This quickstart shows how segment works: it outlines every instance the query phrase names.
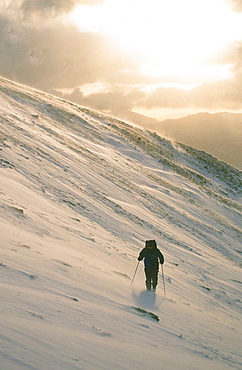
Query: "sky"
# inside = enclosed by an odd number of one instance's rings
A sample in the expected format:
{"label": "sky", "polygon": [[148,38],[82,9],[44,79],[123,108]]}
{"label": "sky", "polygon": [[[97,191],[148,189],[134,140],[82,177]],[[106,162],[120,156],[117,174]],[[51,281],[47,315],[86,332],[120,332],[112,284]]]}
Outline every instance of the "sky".
{"label": "sky", "polygon": [[131,111],[161,120],[167,118],[176,118],[203,111],[212,112],[242,112],[242,0],[95,0],[0,0],[0,75],[26,85],[55,94],[84,106],[103,111],[119,117]]}

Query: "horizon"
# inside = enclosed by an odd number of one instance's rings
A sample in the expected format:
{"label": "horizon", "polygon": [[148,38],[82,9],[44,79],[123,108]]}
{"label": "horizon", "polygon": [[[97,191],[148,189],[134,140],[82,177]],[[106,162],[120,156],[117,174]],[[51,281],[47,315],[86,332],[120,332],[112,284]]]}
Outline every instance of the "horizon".
{"label": "horizon", "polygon": [[242,80],[241,67],[242,41],[242,4],[236,0],[193,1],[186,0],[182,3],[178,0],[172,0],[168,3],[157,0],[151,3],[147,1],[93,0],[70,0],[37,2],[37,0],[5,0],[0,3],[1,17],[0,21],[1,37],[0,46],[1,52],[0,75],[11,80],[51,93],[84,106],[111,114],[120,118],[128,117],[130,112],[141,114],[161,121],[169,118],[174,119],[201,112],[215,113],[225,111],[232,113],[242,113],[241,84]]}

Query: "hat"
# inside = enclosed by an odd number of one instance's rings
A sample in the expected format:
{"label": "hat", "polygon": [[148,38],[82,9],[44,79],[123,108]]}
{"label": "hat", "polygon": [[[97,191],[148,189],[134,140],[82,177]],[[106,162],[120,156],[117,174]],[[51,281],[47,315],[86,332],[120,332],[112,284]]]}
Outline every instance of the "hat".
{"label": "hat", "polygon": [[148,247],[156,248],[157,246],[157,244],[155,240],[148,240],[145,242],[145,246]]}

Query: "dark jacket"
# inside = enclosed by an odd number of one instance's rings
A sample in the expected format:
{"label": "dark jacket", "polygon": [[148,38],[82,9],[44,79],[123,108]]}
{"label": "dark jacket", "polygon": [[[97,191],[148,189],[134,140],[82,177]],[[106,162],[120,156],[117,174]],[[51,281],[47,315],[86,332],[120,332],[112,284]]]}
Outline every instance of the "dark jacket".
{"label": "dark jacket", "polygon": [[157,247],[152,247],[154,248],[150,249],[147,247],[145,247],[140,253],[138,259],[138,261],[144,260],[145,267],[156,268],[158,268],[159,264],[159,261],[162,265],[164,262],[164,257],[163,255]]}

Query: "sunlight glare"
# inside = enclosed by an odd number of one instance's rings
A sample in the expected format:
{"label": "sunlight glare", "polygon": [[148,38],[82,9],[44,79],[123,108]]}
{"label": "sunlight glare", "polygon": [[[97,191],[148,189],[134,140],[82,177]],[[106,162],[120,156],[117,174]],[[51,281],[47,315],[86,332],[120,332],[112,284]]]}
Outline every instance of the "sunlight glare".
{"label": "sunlight glare", "polygon": [[[137,58],[142,61],[142,72],[148,74],[165,75],[173,73],[186,76],[197,73],[199,67],[203,69],[203,75],[206,68],[206,60],[220,52],[237,39],[242,38],[242,28],[241,15],[232,12],[226,0],[203,0],[199,1],[189,0],[171,0],[165,2],[161,0],[106,0],[100,7],[78,6],[71,16],[72,21],[83,31],[100,32],[114,38],[120,45],[123,51],[135,53]],[[224,76],[228,74],[229,66],[223,66]],[[211,68],[208,68],[208,78],[211,78]],[[220,67],[220,76],[222,70]]]}

